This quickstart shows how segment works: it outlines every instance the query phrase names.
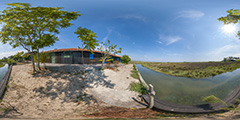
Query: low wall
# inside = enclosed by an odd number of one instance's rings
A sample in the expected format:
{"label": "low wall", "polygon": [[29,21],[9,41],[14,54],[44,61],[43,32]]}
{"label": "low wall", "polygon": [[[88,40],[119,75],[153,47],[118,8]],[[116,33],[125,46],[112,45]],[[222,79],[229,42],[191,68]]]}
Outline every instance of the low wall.
{"label": "low wall", "polygon": [[9,67],[7,72],[2,80],[1,79],[0,86],[0,99],[2,99],[4,95],[6,88],[7,85],[9,80],[12,68],[12,65],[9,66],[11,67]]}
{"label": "low wall", "polygon": [[136,71],[137,69],[139,77],[139,81],[147,86],[148,90],[149,88],[149,86],[142,77],[137,67],[136,66]]}

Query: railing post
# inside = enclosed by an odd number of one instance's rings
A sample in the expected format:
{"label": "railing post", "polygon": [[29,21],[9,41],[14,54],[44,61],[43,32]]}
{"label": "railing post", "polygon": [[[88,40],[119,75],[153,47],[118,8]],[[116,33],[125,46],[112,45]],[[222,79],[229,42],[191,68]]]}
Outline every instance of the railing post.
{"label": "railing post", "polygon": [[149,107],[147,108],[151,108],[149,109],[153,108],[154,104],[154,99],[155,93],[153,85],[149,84],[149,97],[150,95]]}

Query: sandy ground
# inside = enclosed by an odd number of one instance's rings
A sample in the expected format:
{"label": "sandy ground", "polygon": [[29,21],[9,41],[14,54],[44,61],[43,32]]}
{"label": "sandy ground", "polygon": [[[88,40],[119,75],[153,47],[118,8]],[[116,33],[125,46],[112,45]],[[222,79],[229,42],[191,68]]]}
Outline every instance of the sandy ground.
{"label": "sandy ground", "polygon": [[62,118],[79,118],[81,115],[94,113],[98,110],[99,106],[105,106],[116,105],[134,107],[139,107],[138,103],[131,98],[137,98],[137,94],[127,89],[130,82],[137,80],[132,79],[129,75],[132,65],[122,66],[118,68],[119,71],[108,70],[100,71],[98,70],[99,66],[86,66],[87,74],[83,75],[79,70],[83,68],[78,65],[69,66],[61,65],[49,65],[51,70],[46,70],[32,75],[32,68],[30,64],[24,65],[17,65],[13,67],[7,91],[3,100],[0,106],[0,117],[21,118],[55,118],[53,119]]}
{"label": "sandy ground", "polygon": [[136,101],[140,101],[140,100],[137,93],[129,90],[128,90],[130,82],[139,82],[139,80],[135,79],[130,76],[131,75],[131,71],[133,68],[133,64],[128,64],[130,65],[126,65],[118,67],[115,71],[109,69],[105,69],[104,71],[95,70],[91,72],[89,76],[86,76],[86,80],[89,81],[95,81],[90,85],[94,87],[89,89],[92,94],[97,98],[102,101],[108,104],[115,106],[125,107],[132,108],[146,108],[146,106],[144,106],[136,102]]}

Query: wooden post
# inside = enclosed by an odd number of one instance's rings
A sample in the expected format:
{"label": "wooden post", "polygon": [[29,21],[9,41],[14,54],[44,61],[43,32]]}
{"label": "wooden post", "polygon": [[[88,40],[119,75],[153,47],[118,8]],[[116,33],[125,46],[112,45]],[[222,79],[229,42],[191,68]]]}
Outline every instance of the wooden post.
{"label": "wooden post", "polygon": [[153,88],[154,88],[153,85],[149,84],[149,97],[150,95],[149,107],[147,108],[151,108],[149,109],[153,108],[154,104],[154,98],[155,92]]}

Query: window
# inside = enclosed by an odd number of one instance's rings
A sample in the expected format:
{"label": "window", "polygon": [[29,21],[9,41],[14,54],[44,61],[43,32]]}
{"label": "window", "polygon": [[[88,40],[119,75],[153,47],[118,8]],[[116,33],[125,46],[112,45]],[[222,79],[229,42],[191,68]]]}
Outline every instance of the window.
{"label": "window", "polygon": [[89,58],[92,59],[94,58],[94,56],[91,52]]}
{"label": "window", "polygon": [[64,52],[64,58],[70,58],[70,52],[66,52],[65,54]]}
{"label": "window", "polygon": [[119,61],[119,58],[116,58],[117,61]]}

